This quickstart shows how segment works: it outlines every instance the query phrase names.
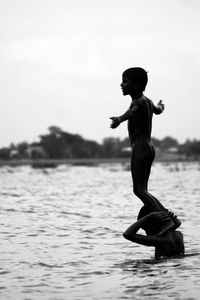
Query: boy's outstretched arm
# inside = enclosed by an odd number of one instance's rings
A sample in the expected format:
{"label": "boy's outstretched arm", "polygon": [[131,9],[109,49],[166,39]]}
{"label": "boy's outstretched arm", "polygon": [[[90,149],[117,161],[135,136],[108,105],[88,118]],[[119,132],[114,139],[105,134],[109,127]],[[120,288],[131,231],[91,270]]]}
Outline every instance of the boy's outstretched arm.
{"label": "boy's outstretched arm", "polygon": [[153,103],[152,101],[153,111],[153,112],[158,115],[159,114],[161,114],[164,110],[165,107],[163,103],[162,104],[162,100],[160,100],[157,105],[156,107]]}
{"label": "boy's outstretched arm", "polygon": [[146,222],[150,222],[152,218],[156,218],[159,222],[165,222],[168,217],[165,212],[152,212],[131,225],[123,234],[124,238],[136,243],[147,246],[153,246],[155,247],[163,245],[167,242],[169,242],[163,237],[162,237],[155,235],[145,235],[137,234],[137,232],[140,228],[144,227],[143,226]]}
{"label": "boy's outstretched arm", "polygon": [[120,124],[121,123],[131,118],[136,110],[138,109],[138,105],[134,105],[131,109],[129,109],[122,115],[118,117],[110,117],[110,118],[112,121],[111,125],[109,126],[114,129],[115,128],[119,126]]}

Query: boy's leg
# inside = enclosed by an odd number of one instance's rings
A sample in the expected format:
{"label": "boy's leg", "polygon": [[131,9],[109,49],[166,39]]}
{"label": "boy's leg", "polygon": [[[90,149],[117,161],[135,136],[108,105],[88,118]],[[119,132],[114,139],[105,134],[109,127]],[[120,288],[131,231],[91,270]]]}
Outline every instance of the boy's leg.
{"label": "boy's leg", "polygon": [[149,165],[146,156],[145,159],[136,159],[132,154],[131,163],[131,171],[133,183],[133,187],[134,193],[138,198],[140,198],[143,203],[148,207],[150,211],[162,211],[162,208],[157,200],[152,195],[147,192],[147,181],[149,177],[150,172]]}
{"label": "boy's leg", "polygon": [[153,154],[148,157],[147,158],[145,172],[145,180],[147,193],[152,197],[155,199],[153,200],[155,200],[162,211],[166,211],[167,209],[162,205],[160,201],[151,194],[148,191],[148,182],[151,170],[151,167],[155,156],[155,152],[153,148]]}
{"label": "boy's leg", "polygon": [[146,173],[145,172],[146,177],[145,182],[146,180],[146,189],[150,196],[154,198],[154,199],[157,203],[162,211],[165,211],[175,224],[175,228],[178,228],[181,224],[181,222],[174,213],[165,208],[158,199],[156,199],[153,195],[148,192],[148,182],[150,174],[152,163],[154,159],[155,154],[154,150],[154,155],[151,156],[147,158]]}
{"label": "boy's leg", "polygon": [[[148,168],[147,160],[145,159],[137,159],[137,160],[132,157],[131,162],[131,172],[133,181],[133,185],[134,193],[138,198],[140,198],[143,203],[148,207],[150,211],[161,211],[163,210],[161,205],[159,201],[150,194],[147,191],[146,186],[147,188],[147,183],[146,181],[147,177],[146,175],[148,171],[147,166]],[[175,228],[175,224],[171,219],[164,224],[162,229],[160,233],[158,234],[161,235],[165,233],[165,232],[171,229]]]}

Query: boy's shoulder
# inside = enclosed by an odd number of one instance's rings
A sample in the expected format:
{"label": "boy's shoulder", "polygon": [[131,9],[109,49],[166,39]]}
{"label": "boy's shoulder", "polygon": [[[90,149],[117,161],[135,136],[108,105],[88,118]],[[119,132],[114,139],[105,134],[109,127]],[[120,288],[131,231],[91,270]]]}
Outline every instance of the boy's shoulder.
{"label": "boy's shoulder", "polygon": [[152,100],[147,97],[144,95],[141,97],[141,101],[144,102],[152,103]]}
{"label": "boy's shoulder", "polygon": [[152,102],[153,104],[152,100],[151,100],[147,97],[143,95],[139,100],[138,98],[138,105],[145,108],[146,107],[150,107],[148,106],[152,107]]}
{"label": "boy's shoulder", "polygon": [[167,234],[168,238],[168,239],[171,244],[175,245],[175,247],[179,254],[182,253],[183,255],[184,251],[184,241],[182,232],[181,232],[177,230],[174,231],[170,231],[168,235]]}
{"label": "boy's shoulder", "polygon": [[152,102],[153,104],[152,100],[151,100],[145,96],[143,94],[141,97],[136,100],[138,101],[132,101],[131,106],[130,104],[130,109],[136,108],[143,111],[143,110],[147,110],[152,109]]}

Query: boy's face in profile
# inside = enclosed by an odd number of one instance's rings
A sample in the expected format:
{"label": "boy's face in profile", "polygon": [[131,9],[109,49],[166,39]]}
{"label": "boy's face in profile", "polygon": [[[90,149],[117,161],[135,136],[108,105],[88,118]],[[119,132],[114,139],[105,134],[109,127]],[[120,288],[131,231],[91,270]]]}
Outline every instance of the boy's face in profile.
{"label": "boy's face in profile", "polygon": [[138,83],[135,81],[130,80],[129,78],[122,75],[122,81],[121,85],[120,85],[124,96],[126,95],[130,95],[132,93],[137,91],[138,87]]}

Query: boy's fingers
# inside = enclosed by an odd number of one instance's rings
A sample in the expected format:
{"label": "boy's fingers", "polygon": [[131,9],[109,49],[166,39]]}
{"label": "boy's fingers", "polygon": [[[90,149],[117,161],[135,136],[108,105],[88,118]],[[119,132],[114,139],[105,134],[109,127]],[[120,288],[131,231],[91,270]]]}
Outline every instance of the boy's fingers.
{"label": "boy's fingers", "polygon": [[160,213],[160,219],[162,220],[166,220],[170,219],[168,215],[167,215],[164,211]]}
{"label": "boy's fingers", "polygon": [[163,216],[166,216],[166,213],[163,211],[159,213]]}
{"label": "boy's fingers", "polygon": [[162,222],[164,220],[169,220],[171,219],[167,216],[165,216],[161,218]]}
{"label": "boy's fingers", "polygon": [[165,211],[162,211],[161,214],[163,216],[168,216]]}

